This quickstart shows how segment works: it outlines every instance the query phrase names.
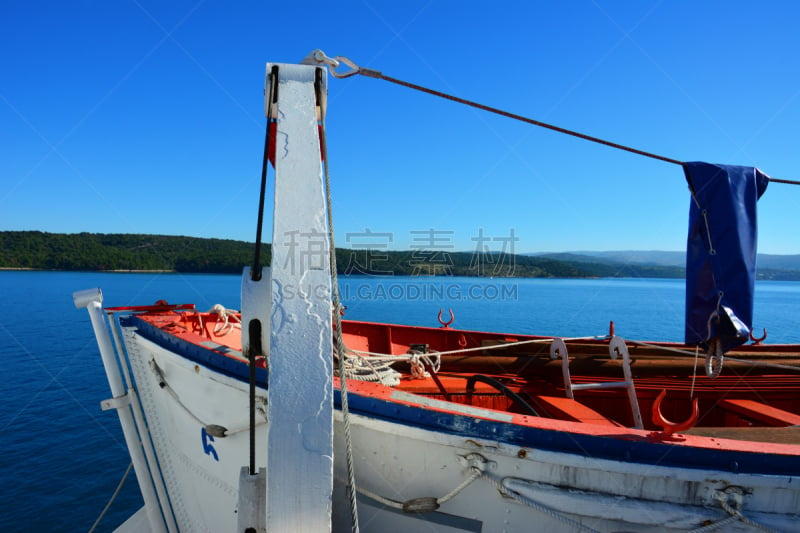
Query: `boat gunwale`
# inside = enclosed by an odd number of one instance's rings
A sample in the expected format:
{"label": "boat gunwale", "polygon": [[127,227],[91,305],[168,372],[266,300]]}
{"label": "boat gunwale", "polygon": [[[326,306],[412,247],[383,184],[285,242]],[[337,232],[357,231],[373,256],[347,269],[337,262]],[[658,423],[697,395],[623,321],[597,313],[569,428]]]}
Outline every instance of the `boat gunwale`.
{"label": "boat gunwale", "polygon": [[[349,402],[351,414],[373,417],[394,423],[473,438],[497,441],[509,445],[635,463],[764,475],[800,476],[800,445],[765,443],[692,435],[681,435],[666,441],[655,438],[651,431],[535,417],[475,406],[468,414],[447,407],[447,402],[403,391],[406,395],[417,396],[425,401],[411,402],[394,394],[398,389],[375,383],[348,379]],[[120,317],[121,326],[136,328],[139,334],[166,350],[245,383],[250,379],[246,362],[198,344],[167,331],[135,314]],[[266,389],[268,374],[266,369],[257,368],[257,384]],[[334,406],[341,410],[341,398],[338,381],[335,377]],[[498,414],[510,417],[508,421],[498,420]],[[487,416],[472,416],[482,412]]]}

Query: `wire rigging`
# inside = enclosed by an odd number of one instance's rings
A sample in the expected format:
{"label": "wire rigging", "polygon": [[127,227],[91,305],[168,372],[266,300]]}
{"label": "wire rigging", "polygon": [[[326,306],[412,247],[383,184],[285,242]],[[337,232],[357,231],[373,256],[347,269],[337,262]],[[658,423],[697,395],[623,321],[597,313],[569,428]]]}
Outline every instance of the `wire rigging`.
{"label": "wire rigging", "polygon": [[339,362],[340,393],[345,444],[345,452],[347,472],[347,493],[350,506],[351,532],[356,533],[360,531],[357,503],[354,461],[352,449],[347,382],[347,377],[345,371],[345,349],[343,337],[342,316],[342,307],[338,281],[332,201],[330,182],[330,174],[328,161],[326,133],[324,125],[325,114],[322,70],[318,68],[315,74],[315,91],[317,102],[319,130],[319,137],[324,179],[326,216],[327,215],[332,297],[332,313],[334,325],[334,359]]}
{"label": "wire rigging", "polygon": [[264,151],[263,155],[260,188],[259,202],[253,265],[250,274],[252,281],[259,281],[261,278],[261,247],[265,199],[271,142],[275,140],[270,138],[270,124],[274,120],[273,113],[274,107],[277,101],[277,76],[278,70],[275,65],[270,72],[267,119],[267,125],[265,133]]}
{"label": "wire rigging", "polygon": [[465,99],[384,75],[380,72],[362,69],[358,73],[367,76],[383,80],[469,106],[526,123],[555,131],[614,148],[630,152],[647,157],[682,166],[685,163],[681,161],[624,145],[537,120]]}
{"label": "wire rigging", "polygon": [[[327,57],[322,51],[317,50],[311,54],[315,61],[328,65],[333,76],[339,78],[346,78],[356,75],[360,75],[385,81],[485,111],[568,135],[613,148],[669,163],[684,166],[686,162],[614,142],[513,113],[422,86],[386,75],[377,70],[360,67],[346,57],[338,56],[334,58]],[[773,182],[795,185],[800,185],[800,181],[772,178],[768,179]],[[344,72],[336,72],[342,63],[352,70]]]}

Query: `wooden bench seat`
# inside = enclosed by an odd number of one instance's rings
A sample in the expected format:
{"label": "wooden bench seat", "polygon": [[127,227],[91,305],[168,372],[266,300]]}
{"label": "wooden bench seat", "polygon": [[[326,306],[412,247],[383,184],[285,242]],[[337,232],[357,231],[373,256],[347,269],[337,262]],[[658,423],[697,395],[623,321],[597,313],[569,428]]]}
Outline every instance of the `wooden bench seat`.
{"label": "wooden bench seat", "polygon": [[796,445],[800,444],[800,427],[796,426],[788,427],[733,427],[729,428],[719,427],[696,427],[682,432],[688,435],[702,436],[714,438],[769,443]]}
{"label": "wooden bench seat", "polygon": [[758,401],[742,399],[725,399],[718,402],[718,406],[744,417],[749,418],[767,425],[777,427],[785,426],[800,425],[800,415],[767,405]]}
{"label": "wooden bench seat", "polygon": [[539,408],[546,411],[555,418],[566,420],[603,425],[621,426],[621,424],[609,419],[585,405],[575,400],[564,397],[557,397],[551,396],[537,395],[532,397]]}

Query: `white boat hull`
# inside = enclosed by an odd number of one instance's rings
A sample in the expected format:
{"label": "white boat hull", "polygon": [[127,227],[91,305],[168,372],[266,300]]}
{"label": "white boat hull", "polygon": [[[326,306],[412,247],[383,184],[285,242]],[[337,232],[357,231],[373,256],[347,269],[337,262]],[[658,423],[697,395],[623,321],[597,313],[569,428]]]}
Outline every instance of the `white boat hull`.
{"label": "white boat hull", "polygon": [[[689,530],[727,519],[725,531],[749,531],[753,528],[724,510],[718,498],[740,508],[746,518],[778,531],[793,531],[800,503],[800,480],[787,476],[737,473],[599,459],[576,453],[542,450],[513,443],[418,427],[412,417],[401,423],[353,411],[350,418],[358,496],[358,512],[361,531],[531,531],[567,531],[587,528],[602,531],[666,531]],[[237,491],[240,468],[248,462],[249,445],[248,426],[248,383],[204,365],[140,335],[134,327],[123,327],[126,348],[172,509],[180,531],[233,531],[237,524]],[[334,531],[350,531],[350,512],[345,488],[346,472],[341,410],[335,412],[335,444]],[[504,413],[462,406],[463,413],[474,424],[502,422]],[[429,512],[409,513],[395,507],[418,498],[438,498],[441,506]],[[394,391],[394,398],[420,404],[415,408],[423,414],[443,402]],[[266,465],[265,426],[257,426],[257,464]],[[204,429],[204,424],[223,426],[234,434],[215,438]],[[445,501],[441,500],[462,485],[462,489]],[[297,479],[297,484],[312,484],[314,480]],[[264,398],[266,391],[259,389],[258,396]]]}

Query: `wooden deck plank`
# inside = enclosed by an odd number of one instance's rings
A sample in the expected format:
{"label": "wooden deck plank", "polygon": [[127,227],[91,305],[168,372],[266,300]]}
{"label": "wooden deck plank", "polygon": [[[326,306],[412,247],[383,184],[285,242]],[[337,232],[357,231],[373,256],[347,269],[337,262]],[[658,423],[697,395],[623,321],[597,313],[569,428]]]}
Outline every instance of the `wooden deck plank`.
{"label": "wooden deck plank", "polygon": [[536,403],[556,417],[562,419],[588,423],[605,425],[620,426],[620,424],[609,419],[585,405],[575,400],[564,397],[556,397],[552,396],[536,395],[533,398]]}
{"label": "wooden deck plank", "polygon": [[735,440],[759,442],[765,443],[799,445],[800,443],[800,426],[791,426],[789,427],[736,427],[732,428],[714,427],[696,427],[688,430],[682,433],[689,435],[702,436]]}
{"label": "wooden deck plank", "polygon": [[757,401],[744,399],[724,399],[719,402],[718,405],[735,413],[758,421],[773,426],[785,426],[800,425],[800,415],[787,411],[773,407]]}

